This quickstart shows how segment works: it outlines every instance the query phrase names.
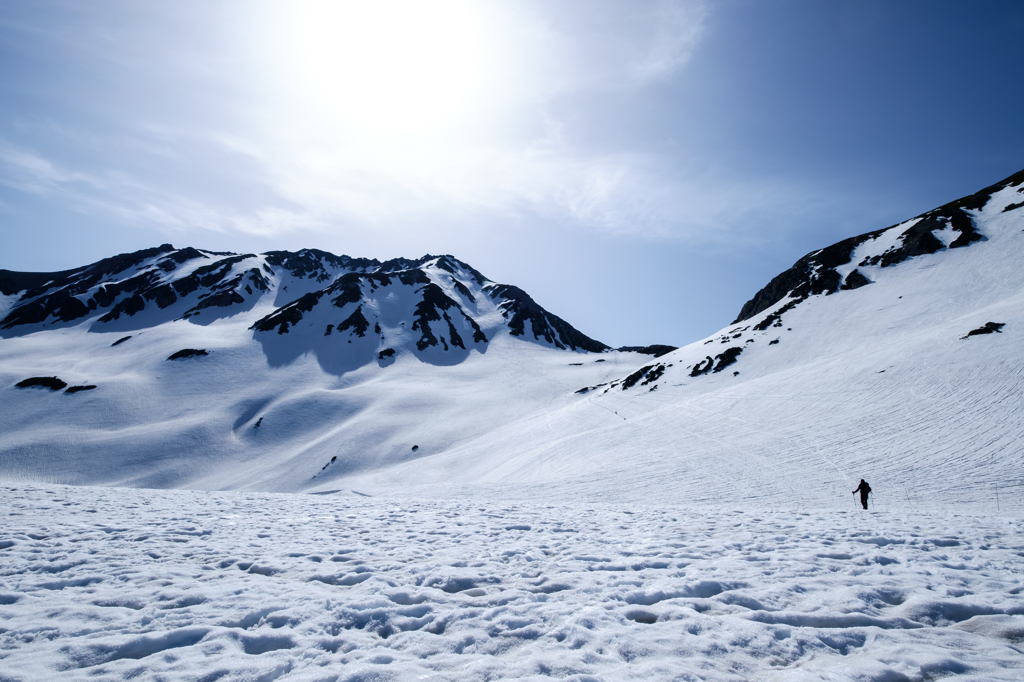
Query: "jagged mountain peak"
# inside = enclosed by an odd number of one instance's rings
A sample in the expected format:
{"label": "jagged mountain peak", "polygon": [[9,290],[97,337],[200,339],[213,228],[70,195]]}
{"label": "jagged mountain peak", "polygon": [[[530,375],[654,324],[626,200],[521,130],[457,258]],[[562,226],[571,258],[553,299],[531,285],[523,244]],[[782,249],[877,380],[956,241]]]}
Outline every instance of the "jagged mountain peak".
{"label": "jagged mountain peak", "polygon": [[[323,344],[309,339],[346,331],[364,340],[368,326],[406,325],[407,334],[388,337],[372,353],[393,352],[405,341],[418,353],[435,347],[448,351],[467,351],[501,333],[560,349],[600,352],[608,347],[576,331],[567,322],[545,310],[517,286],[494,284],[474,267],[448,254],[385,260],[339,256],[323,250],[271,251],[263,254],[218,252],[164,245],[103,259],[94,264],[58,273],[23,273],[0,270],[0,286],[8,298],[6,310],[0,310],[0,332],[8,337],[49,328],[88,324],[90,331],[129,331],[182,319],[201,325],[241,314],[254,316],[249,325],[258,341],[265,332],[290,335],[292,345],[306,352]],[[349,353],[353,349],[331,350],[320,347],[318,353]]]}

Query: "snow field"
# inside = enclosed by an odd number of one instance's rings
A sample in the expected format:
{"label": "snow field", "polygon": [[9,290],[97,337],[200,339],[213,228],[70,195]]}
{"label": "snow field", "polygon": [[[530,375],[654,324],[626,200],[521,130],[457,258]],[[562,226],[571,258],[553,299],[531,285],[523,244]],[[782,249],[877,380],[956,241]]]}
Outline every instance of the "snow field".
{"label": "snow field", "polygon": [[580,503],[445,501],[368,497],[347,491],[317,495],[98,488],[8,484],[0,487],[4,522],[0,535],[0,679],[6,681],[159,679],[166,680],[598,680],[924,680],[956,674],[962,679],[1020,680],[1024,666],[1024,577],[1020,569],[1024,545],[1019,516],[953,513],[810,512]]}

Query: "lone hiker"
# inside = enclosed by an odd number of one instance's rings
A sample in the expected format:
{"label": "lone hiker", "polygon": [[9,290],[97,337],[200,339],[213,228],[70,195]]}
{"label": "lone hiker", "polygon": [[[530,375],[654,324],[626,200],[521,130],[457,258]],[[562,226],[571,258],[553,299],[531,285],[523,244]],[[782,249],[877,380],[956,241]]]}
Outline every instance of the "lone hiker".
{"label": "lone hiker", "polygon": [[861,479],[858,488],[853,491],[855,495],[858,491],[860,494],[860,498],[863,509],[868,510],[868,498],[872,488],[869,485],[864,479]]}

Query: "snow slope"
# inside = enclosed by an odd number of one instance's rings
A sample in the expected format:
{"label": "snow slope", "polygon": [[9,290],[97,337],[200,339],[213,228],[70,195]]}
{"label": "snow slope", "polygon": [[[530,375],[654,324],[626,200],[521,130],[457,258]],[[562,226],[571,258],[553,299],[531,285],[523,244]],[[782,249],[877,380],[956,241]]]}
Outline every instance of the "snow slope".
{"label": "snow slope", "polygon": [[[930,215],[857,238],[839,263],[811,263],[812,281],[789,278],[792,287],[770,305],[713,336],[662,357],[634,375],[585,391],[575,402],[485,435],[426,461],[411,462],[350,481],[361,490],[382,492],[401,485],[428,496],[433,486],[464,484],[459,494],[502,494],[515,487],[517,496],[743,504],[777,507],[843,508],[860,477],[874,485],[876,503],[894,509],[966,505],[995,510],[1000,495],[1003,507],[1024,508],[1024,412],[1024,268],[1024,172],[970,199],[970,231],[977,235],[965,248],[948,248],[960,235],[942,220],[932,220],[939,246],[933,253],[892,257],[908,239],[902,236]],[[839,287],[856,268],[869,284],[845,290]],[[967,335],[991,322],[1003,324],[998,333]],[[895,262],[885,267],[876,257],[886,254]],[[825,268],[832,267],[839,275],[829,279]],[[832,281],[832,289],[814,282]]]}
{"label": "snow slope", "polygon": [[[353,472],[434,455],[501,425],[571,402],[572,391],[580,381],[606,381],[650,358],[639,352],[602,352],[599,363],[583,360],[606,348],[545,310],[518,288],[493,283],[465,264],[446,256],[380,263],[315,252],[234,255],[164,247],[112,258],[74,272],[39,276],[22,295],[8,295],[0,351],[0,432],[0,474],[6,478],[166,487],[302,490]],[[16,385],[31,377],[58,377],[78,393]],[[7,291],[32,277],[11,272]],[[183,349],[204,352],[170,360]]]}
{"label": "snow slope", "polygon": [[[130,254],[55,278],[16,299],[8,292],[28,275],[0,276],[8,307],[0,349],[0,476],[8,480],[272,491],[358,490],[367,494],[526,500],[737,504],[791,508],[844,508],[859,477],[871,482],[881,509],[932,508],[954,504],[984,510],[1024,508],[1021,405],[1024,280],[1024,172],[897,226],[854,237],[804,257],[755,296],[730,328],[662,357],[608,350],[541,308],[517,288],[495,284],[451,256],[381,262],[309,252],[235,256],[161,247],[148,255]],[[72,394],[14,385],[32,376],[57,376],[72,385],[98,387]],[[168,361],[173,352],[192,348],[209,354]]]}

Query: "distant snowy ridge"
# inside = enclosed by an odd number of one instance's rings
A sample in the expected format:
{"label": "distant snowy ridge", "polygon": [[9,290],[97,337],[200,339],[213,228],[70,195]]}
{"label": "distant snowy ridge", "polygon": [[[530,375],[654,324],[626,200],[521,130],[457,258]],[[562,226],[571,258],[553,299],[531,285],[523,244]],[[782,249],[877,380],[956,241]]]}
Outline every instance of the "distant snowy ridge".
{"label": "distant snowy ridge", "polygon": [[[277,308],[251,325],[258,332],[288,333],[295,329],[329,336],[334,329],[362,339],[371,325],[381,336],[381,318],[407,318],[418,335],[414,343],[417,352],[432,347],[467,349],[466,343],[486,343],[488,339],[479,322],[487,320],[490,328],[505,327],[508,333],[563,349],[599,352],[609,347],[580,333],[563,320],[540,307],[520,288],[493,283],[472,267],[450,256],[425,256],[417,260],[395,259],[385,262],[330,254],[320,250],[275,251],[264,254],[232,254],[163,246],[113,257],[78,269],[55,273],[25,273],[0,270],[0,291],[6,296],[18,294],[0,322],[5,337],[87,322],[91,332],[139,329],[182,318],[202,324],[253,309],[263,299],[271,298]],[[311,320],[324,321],[316,331],[310,328]],[[395,311],[396,300],[406,306]]]}

